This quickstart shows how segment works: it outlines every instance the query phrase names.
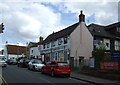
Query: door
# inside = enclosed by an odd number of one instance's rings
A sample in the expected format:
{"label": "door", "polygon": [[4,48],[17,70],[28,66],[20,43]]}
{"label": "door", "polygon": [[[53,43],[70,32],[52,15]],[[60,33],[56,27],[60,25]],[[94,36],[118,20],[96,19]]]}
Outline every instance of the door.
{"label": "door", "polygon": [[47,73],[51,72],[50,71],[50,67],[51,61],[50,61],[48,62],[47,62],[44,68],[44,71]]}

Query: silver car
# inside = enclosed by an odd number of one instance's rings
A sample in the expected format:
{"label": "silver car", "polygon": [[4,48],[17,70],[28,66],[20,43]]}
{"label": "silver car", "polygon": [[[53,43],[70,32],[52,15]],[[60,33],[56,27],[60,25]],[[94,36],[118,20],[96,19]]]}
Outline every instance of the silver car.
{"label": "silver car", "polygon": [[42,61],[37,59],[32,59],[28,64],[28,69],[30,70],[34,70],[41,71],[41,69],[44,65]]}
{"label": "silver car", "polygon": [[7,67],[7,64],[5,60],[0,59],[0,67]]}

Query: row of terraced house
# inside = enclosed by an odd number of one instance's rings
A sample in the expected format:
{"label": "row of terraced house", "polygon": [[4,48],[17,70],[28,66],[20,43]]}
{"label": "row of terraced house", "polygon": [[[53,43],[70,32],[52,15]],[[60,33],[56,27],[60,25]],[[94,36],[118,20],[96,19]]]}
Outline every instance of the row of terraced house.
{"label": "row of terraced house", "polygon": [[[79,16],[79,22],[76,23],[60,31],[50,34],[47,38],[43,40],[42,36],[41,38],[40,36],[40,41],[32,46],[31,45],[30,52],[30,56],[33,57],[38,57],[42,58],[42,60],[46,61],[46,62],[50,60],[55,60],[66,61],[77,67],[79,67],[80,63],[83,61],[84,61],[84,65],[89,65],[89,60],[92,56],[92,51],[96,48],[102,46],[103,46],[106,48],[106,52],[111,53],[111,55],[117,59],[119,62],[120,58],[120,22],[115,23],[105,26],[95,24],[91,24],[87,26],[85,23],[85,15],[84,15],[81,10],[81,14]],[[39,51],[39,55],[38,53]]]}
{"label": "row of terraced house", "polygon": [[79,16],[79,22],[76,23],[64,29],[54,33],[54,32],[47,37],[48,38],[43,39],[43,37],[40,37],[39,42],[35,43],[34,42],[30,42],[28,45],[28,49],[26,50],[29,50],[28,55],[30,57],[40,58],[44,61],[46,62],[51,60],[55,60],[66,61],[72,65],[76,67],[79,67],[82,62],[84,62],[84,65],[88,66],[89,65],[89,61],[92,56],[92,51],[96,48],[102,46],[103,46],[106,48],[106,52],[107,52],[111,53],[113,57],[117,57],[117,60],[120,60],[120,22],[115,23],[105,26],[100,25],[96,24],[91,24],[87,26],[85,23],[85,15],[81,12]]}

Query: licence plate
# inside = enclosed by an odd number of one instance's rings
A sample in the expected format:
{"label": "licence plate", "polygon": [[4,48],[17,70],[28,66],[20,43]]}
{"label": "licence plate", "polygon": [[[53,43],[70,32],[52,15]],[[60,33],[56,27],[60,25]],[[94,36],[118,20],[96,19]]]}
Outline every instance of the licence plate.
{"label": "licence plate", "polygon": [[66,71],[62,71],[62,73],[69,73]]}

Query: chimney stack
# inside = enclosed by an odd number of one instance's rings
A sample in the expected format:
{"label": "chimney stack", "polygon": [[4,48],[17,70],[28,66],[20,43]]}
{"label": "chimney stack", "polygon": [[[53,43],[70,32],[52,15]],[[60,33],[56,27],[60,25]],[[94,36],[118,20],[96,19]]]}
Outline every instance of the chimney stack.
{"label": "chimney stack", "polygon": [[43,41],[43,37],[40,36],[39,41],[39,42]]}
{"label": "chimney stack", "polygon": [[79,16],[79,22],[85,22],[85,14],[84,16],[82,9],[80,12],[81,14]]}

